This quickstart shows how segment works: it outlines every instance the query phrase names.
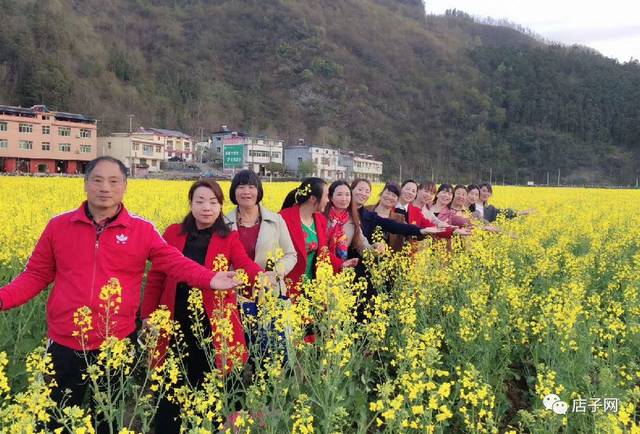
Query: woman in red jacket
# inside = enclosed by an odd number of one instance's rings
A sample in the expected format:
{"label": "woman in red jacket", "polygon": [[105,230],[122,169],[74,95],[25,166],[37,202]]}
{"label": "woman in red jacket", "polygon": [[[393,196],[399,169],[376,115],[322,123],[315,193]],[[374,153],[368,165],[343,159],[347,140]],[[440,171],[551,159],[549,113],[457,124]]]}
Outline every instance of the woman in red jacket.
{"label": "woman in red jacket", "polygon": [[[188,193],[190,211],[181,224],[174,224],[168,227],[163,236],[167,242],[182,251],[185,256],[211,269],[215,259],[222,255],[235,270],[244,269],[252,281],[261,270],[247,255],[236,231],[230,231],[224,221],[221,210],[224,198],[221,188],[215,181],[203,180],[194,183]],[[206,372],[211,370],[206,350],[201,346],[200,337],[195,336],[192,327],[194,316],[187,305],[191,286],[171,278],[153,267],[149,273],[142,303],[142,318],[146,319],[160,305],[168,306],[174,320],[178,322],[183,333],[186,352],[183,358],[189,384],[195,388],[203,382]],[[214,291],[207,289],[201,291],[205,316],[202,320],[201,328],[205,339],[212,336],[217,369],[230,369],[235,360],[245,364],[248,357],[244,333],[237,306],[237,298],[234,290]],[[180,432],[179,407],[163,398],[156,414],[156,432],[169,433]],[[215,318],[230,318],[233,330],[233,336],[216,337]],[[161,342],[158,347],[160,362],[165,354],[168,342]]]}
{"label": "woman in red jacket", "polygon": [[321,178],[311,177],[304,179],[299,187],[291,191],[285,199],[280,212],[288,227],[297,255],[297,262],[293,269],[286,277],[290,280],[289,295],[294,303],[300,294],[300,284],[304,281],[315,278],[316,261],[319,253],[326,251],[336,273],[342,268],[354,266],[358,259],[343,261],[328,249],[327,230],[327,220],[322,213],[329,201],[327,184]]}

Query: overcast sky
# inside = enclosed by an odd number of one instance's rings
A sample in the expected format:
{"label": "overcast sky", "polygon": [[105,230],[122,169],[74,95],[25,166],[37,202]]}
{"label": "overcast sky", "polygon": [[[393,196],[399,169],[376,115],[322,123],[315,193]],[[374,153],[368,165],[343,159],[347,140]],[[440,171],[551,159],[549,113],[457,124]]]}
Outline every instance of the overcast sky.
{"label": "overcast sky", "polygon": [[634,0],[583,1],[569,0],[450,0],[425,0],[427,13],[443,14],[446,9],[459,9],[472,15],[481,17],[504,18],[512,22],[519,24],[548,39],[568,44],[575,43],[592,47],[606,56],[625,62],[631,58],[640,59],[640,1]]}

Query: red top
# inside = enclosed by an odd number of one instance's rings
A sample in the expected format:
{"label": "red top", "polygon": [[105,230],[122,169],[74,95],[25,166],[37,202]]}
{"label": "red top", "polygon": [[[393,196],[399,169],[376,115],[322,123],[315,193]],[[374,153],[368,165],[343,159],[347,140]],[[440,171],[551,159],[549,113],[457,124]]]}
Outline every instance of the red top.
{"label": "red top", "polygon": [[[420,228],[424,228],[436,226],[436,224],[432,222],[424,216],[421,209],[410,203],[408,206],[407,218],[407,223],[413,224],[419,226]],[[446,228],[444,231],[436,235],[437,238],[449,238],[453,235],[454,228]]]}
{"label": "red top", "polygon": [[255,252],[257,240],[259,234],[260,228],[260,224],[257,224],[251,227],[237,226],[238,230],[239,238],[248,256],[251,260],[255,260]]}
{"label": "red top", "polygon": [[[216,315],[229,313],[233,329],[233,337],[227,342],[228,348],[235,352],[245,363],[247,359],[247,353],[244,332],[237,306],[237,296],[234,290],[219,291],[221,290],[202,289],[202,293],[205,310],[210,319]],[[210,240],[205,259],[205,266],[211,267],[215,258],[219,255],[224,255],[235,270],[244,269],[252,282],[262,269],[249,258],[243,248],[236,231],[232,231],[227,237],[222,238],[214,234]],[[168,276],[154,266],[149,272],[143,298],[141,313],[142,318],[148,318],[151,313],[161,305],[167,306],[171,313],[172,319],[175,309],[176,287],[180,280]],[[167,228],[163,236],[169,244],[182,251],[186,242],[186,235],[181,233],[181,225],[173,224]],[[216,350],[215,362],[218,368],[222,368],[222,348],[221,339],[214,339],[214,346]],[[158,344],[159,360],[163,358],[169,341],[165,339]],[[212,325],[212,336],[217,337],[216,328]],[[230,367],[231,360],[227,360],[227,367]]]}
{"label": "red top", "polygon": [[[24,271],[11,282],[0,290],[0,298],[4,310],[21,305],[33,298],[53,282],[46,308],[49,339],[75,350],[91,350],[99,348],[104,339],[105,331],[103,302],[99,297],[101,289],[112,278],[117,278],[122,289],[120,307],[117,313],[111,313],[110,335],[119,338],[127,338],[136,328],[136,316],[140,303],[140,290],[147,260],[151,260],[155,269],[160,270],[176,281],[183,281],[195,287],[208,288],[215,273],[184,257],[180,251],[166,242],[151,223],[122,209],[114,221],[110,223],[98,237],[95,225],[86,215],[83,204],[80,208],[61,214],[51,219],[37,243]],[[79,329],[74,323],[74,312],[84,306],[89,307],[93,313],[93,330],[89,331],[84,345],[73,333]]]}
{"label": "red top", "polygon": [[[300,293],[299,285],[306,269],[307,263],[307,251],[305,243],[306,236],[303,230],[298,204],[291,207],[281,210],[280,213],[286,223],[297,254],[297,261],[292,271],[286,276],[291,282],[289,289],[290,296],[294,302]],[[325,250],[327,251],[335,273],[339,271],[343,262],[332,252],[328,250],[327,229],[327,222],[325,216],[317,212],[313,214],[318,240],[318,252]]]}

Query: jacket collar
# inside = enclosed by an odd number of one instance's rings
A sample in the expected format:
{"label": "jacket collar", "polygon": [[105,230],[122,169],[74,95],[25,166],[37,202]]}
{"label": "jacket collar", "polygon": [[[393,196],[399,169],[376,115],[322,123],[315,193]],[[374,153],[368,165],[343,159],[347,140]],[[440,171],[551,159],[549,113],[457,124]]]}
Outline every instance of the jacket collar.
{"label": "jacket collar", "polygon": [[[277,217],[275,213],[269,210],[260,204],[259,203],[259,207],[262,220],[264,221],[277,222]],[[237,217],[237,207],[234,207],[231,211],[224,216],[225,220],[226,220],[227,224],[235,224]]]}
{"label": "jacket collar", "polygon": [[[114,221],[109,224],[109,226],[123,226],[128,227],[131,222],[131,217],[123,204],[121,204],[122,207],[118,215]],[[86,201],[84,201],[79,208],[74,211],[71,217],[71,222],[75,222],[78,221],[92,225],[94,224],[88,217],[85,211]]]}

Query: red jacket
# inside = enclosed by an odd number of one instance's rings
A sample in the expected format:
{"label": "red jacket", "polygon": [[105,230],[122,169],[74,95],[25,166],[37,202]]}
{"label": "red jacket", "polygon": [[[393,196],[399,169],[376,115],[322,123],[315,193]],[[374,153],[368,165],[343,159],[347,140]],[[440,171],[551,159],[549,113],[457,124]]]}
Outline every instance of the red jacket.
{"label": "red jacket", "polygon": [[409,202],[407,210],[407,223],[416,225],[422,228],[432,227],[436,225],[428,219],[424,217],[421,209],[410,203]]}
{"label": "red jacket", "polygon": [[[122,289],[120,306],[118,312],[110,315],[109,335],[124,339],[136,329],[135,321],[140,302],[140,290],[147,260],[151,260],[156,268],[197,287],[208,288],[215,273],[186,258],[174,247],[167,244],[150,222],[129,213],[123,207],[115,220],[109,224],[98,237],[95,225],[86,215],[83,204],[79,209],[62,214],[51,219],[40,238],[23,272],[10,283],[0,290],[0,298],[4,310],[26,303],[53,282],[47,305],[48,336],[52,340],[62,345],[78,350],[99,348],[105,337],[104,303],[99,297],[101,289],[112,278],[118,279]],[[78,337],[72,335],[79,329],[74,323],[74,313],[84,305],[92,310],[93,327],[83,345]]]}
{"label": "red jacket", "polygon": [[[306,270],[307,260],[307,255],[305,243],[305,234],[303,229],[298,204],[280,211],[280,212],[287,225],[292,240],[297,254],[297,261],[292,271],[286,276],[291,282],[289,286],[289,294],[294,302],[300,292],[299,285]],[[313,214],[318,240],[318,253],[324,248],[328,253],[335,272],[340,270],[342,262],[334,253],[329,251],[328,247],[327,230],[327,221],[324,215],[317,212]]]}
{"label": "red jacket", "polygon": [[[213,314],[224,315],[229,312],[233,330],[233,336],[228,343],[228,348],[235,352],[245,363],[248,356],[243,328],[237,306],[237,299],[235,290],[221,291],[216,291],[209,289],[202,289],[202,293],[205,311],[211,320]],[[211,268],[215,258],[219,255],[224,255],[235,270],[244,269],[252,282],[262,269],[248,257],[240,240],[237,231],[232,231],[227,237],[223,238],[214,234],[210,240],[205,259],[205,267]],[[181,280],[174,277],[170,277],[163,271],[153,266],[149,272],[143,298],[141,312],[142,318],[146,318],[161,305],[167,306],[174,318],[177,285]],[[168,244],[182,251],[186,242],[186,234],[181,234],[181,225],[173,224],[167,228],[163,236]],[[220,370],[222,366],[222,345],[219,339],[214,339],[214,344],[216,351],[216,365]],[[168,339],[159,343],[159,360],[163,359],[168,343]],[[213,336],[216,337],[216,328],[212,325]],[[231,359],[226,366],[231,367]]]}

